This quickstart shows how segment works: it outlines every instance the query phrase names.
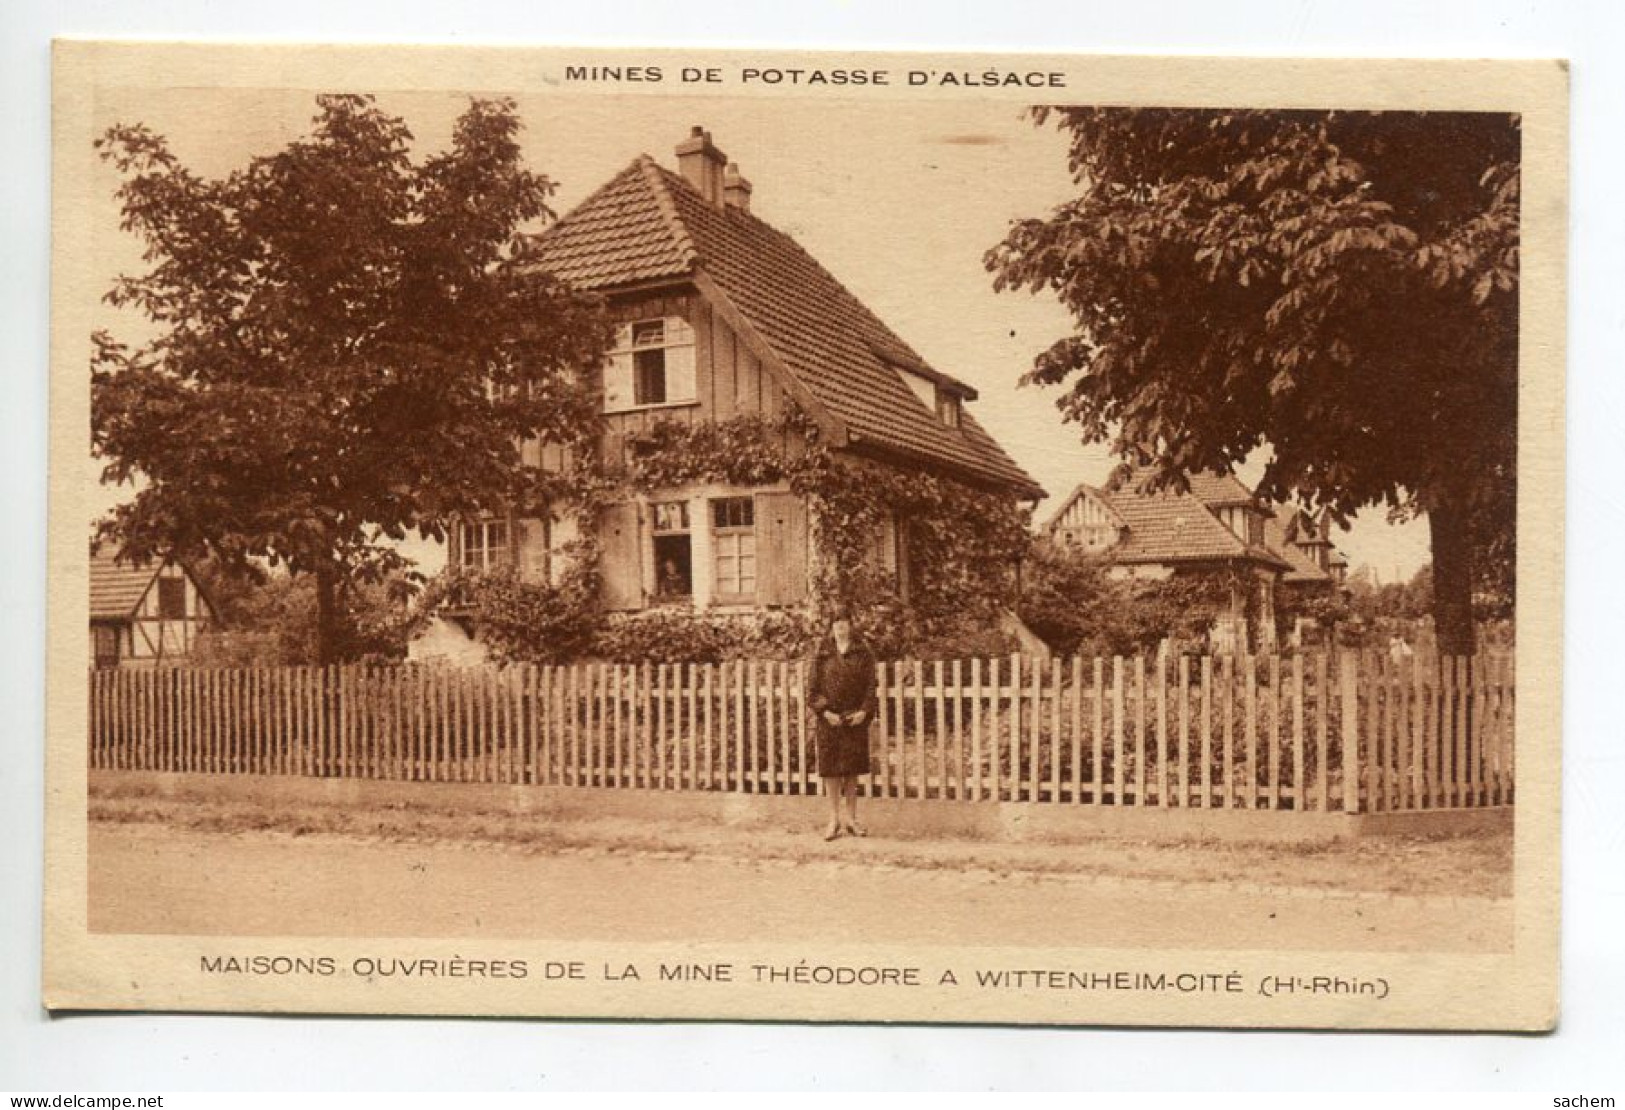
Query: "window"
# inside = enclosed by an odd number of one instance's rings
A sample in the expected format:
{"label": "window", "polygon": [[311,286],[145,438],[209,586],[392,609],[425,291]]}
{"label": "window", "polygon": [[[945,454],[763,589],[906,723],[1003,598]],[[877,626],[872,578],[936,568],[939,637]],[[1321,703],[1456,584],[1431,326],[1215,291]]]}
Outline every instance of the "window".
{"label": "window", "polygon": [[502,518],[482,521],[466,522],[461,525],[459,561],[461,566],[481,570],[487,570],[506,564],[510,554],[510,532],[508,522]]}
{"label": "window", "polygon": [[692,544],[688,503],[680,501],[653,503],[653,547],[657,597],[666,601],[682,601],[692,597],[693,589],[692,566]]}
{"label": "window", "polygon": [[186,584],[184,578],[176,576],[167,576],[158,578],[158,617],[164,620],[180,620],[186,618]]}
{"label": "window", "polygon": [[1262,546],[1264,540],[1264,519],[1258,512],[1247,509],[1244,513],[1246,521],[1246,537],[1249,544]]}
{"label": "window", "polygon": [[686,321],[676,315],[625,324],[618,329],[616,345],[605,372],[605,411],[622,411],[634,408],[693,402],[696,398],[694,332]]}
{"label": "window", "polygon": [[1067,530],[1064,536],[1069,544],[1079,546],[1088,551],[1099,551],[1111,546],[1116,538],[1116,530],[1112,525],[1092,522],[1076,528]]}
{"label": "window", "polygon": [[936,411],[939,421],[949,428],[960,428],[962,418],[962,402],[960,398],[948,391],[939,388],[937,392],[936,405]]}
{"label": "window", "polygon": [[749,599],[755,596],[757,579],[754,504],[752,497],[731,497],[711,501],[713,538],[717,593],[721,599]]}

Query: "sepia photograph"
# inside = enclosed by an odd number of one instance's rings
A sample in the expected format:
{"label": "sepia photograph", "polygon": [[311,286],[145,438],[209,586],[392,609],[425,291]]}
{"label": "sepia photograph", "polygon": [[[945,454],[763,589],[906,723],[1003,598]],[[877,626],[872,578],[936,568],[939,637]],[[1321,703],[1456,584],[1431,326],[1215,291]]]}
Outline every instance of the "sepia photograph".
{"label": "sepia photograph", "polygon": [[63,43],[57,62],[57,256],[68,268],[55,305],[49,1006],[1330,1027],[1549,1028],[1556,1016],[1556,791],[1562,488],[1561,402],[1562,73],[1510,62],[1462,96],[1424,64],[1384,91],[1210,85],[1203,102],[1097,86],[1057,58],[540,52],[529,83],[503,83],[514,62],[368,74],[324,59],[284,84],[208,78],[252,51],[213,46],[140,70],[165,48]]}

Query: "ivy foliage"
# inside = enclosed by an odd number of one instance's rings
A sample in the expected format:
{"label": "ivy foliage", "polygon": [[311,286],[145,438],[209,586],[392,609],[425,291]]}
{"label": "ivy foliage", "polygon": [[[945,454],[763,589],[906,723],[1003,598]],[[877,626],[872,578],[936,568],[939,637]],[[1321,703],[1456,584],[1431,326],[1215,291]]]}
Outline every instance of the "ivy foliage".
{"label": "ivy foliage", "polygon": [[479,638],[495,661],[561,664],[591,653],[601,624],[597,598],[599,586],[595,545],[590,541],[579,541],[566,549],[565,570],[554,583],[525,581],[514,566],[503,566],[486,572],[453,566],[429,581],[416,606],[419,628],[433,616],[453,615],[468,618],[479,630]]}
{"label": "ivy foliage", "polygon": [[[783,481],[809,505],[816,566],[810,605],[815,614],[839,604],[852,608],[860,624],[871,623],[871,641],[888,640],[900,650],[948,633],[961,621],[988,621],[1013,600],[1015,569],[1030,547],[1029,512],[1008,494],[980,489],[945,476],[836,452],[822,441],[814,424],[793,406],[776,421],[751,414],[693,426],[664,421],[628,438],[628,486],[636,492],[702,482],[754,485]],[[891,526],[904,530],[912,590],[906,605],[898,595],[877,546]]]}
{"label": "ivy foliage", "polygon": [[[633,662],[712,661],[750,656],[769,658],[806,654],[816,642],[822,620],[837,604],[851,608],[859,633],[881,654],[988,654],[1008,649],[1008,641],[996,629],[1000,612],[1014,602],[1015,567],[1029,549],[1028,512],[1009,496],[978,489],[945,477],[837,453],[822,441],[814,424],[794,405],[775,420],[755,415],[691,424],[663,420],[624,438],[624,461],[579,464],[571,474],[570,506],[589,520],[604,503],[628,496],[705,483],[750,487],[783,483],[809,504],[810,547],[816,554],[808,603],[793,610],[719,615],[671,607],[607,617],[597,610],[597,575],[552,587],[521,582],[506,571],[484,576],[453,573],[423,600],[425,611],[459,598],[498,657],[551,661],[586,656]],[[878,543],[892,524],[905,530],[913,589],[906,603],[883,565]],[[597,547],[587,540],[569,561],[573,568],[596,567]]]}

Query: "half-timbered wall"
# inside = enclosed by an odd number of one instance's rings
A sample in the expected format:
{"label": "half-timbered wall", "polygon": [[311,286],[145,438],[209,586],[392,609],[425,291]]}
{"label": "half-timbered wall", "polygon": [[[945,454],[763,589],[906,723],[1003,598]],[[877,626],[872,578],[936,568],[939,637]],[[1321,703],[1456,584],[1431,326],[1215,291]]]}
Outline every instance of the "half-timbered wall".
{"label": "half-timbered wall", "polygon": [[[97,665],[98,638],[116,637],[118,665],[149,665],[182,660],[190,655],[198,634],[214,616],[207,601],[189,576],[178,564],[168,563],[157,574],[127,620],[93,622],[91,636],[92,665]],[[104,656],[102,666],[112,658]]]}
{"label": "half-timbered wall", "polygon": [[1118,539],[1119,525],[1114,515],[1093,495],[1085,492],[1073,499],[1052,527],[1055,540],[1064,546],[1077,548],[1087,551],[1100,551],[1112,546]]}
{"label": "half-timbered wall", "polygon": [[[609,463],[623,458],[625,438],[630,433],[646,431],[661,421],[689,424],[711,420],[724,420],[743,415],[755,415],[771,421],[782,415],[787,403],[787,392],[705,298],[690,290],[617,299],[611,306],[611,315],[617,327],[671,317],[684,321],[693,334],[694,398],[641,406],[617,402],[605,415],[605,431],[601,445],[602,458]],[[553,470],[563,467],[566,453],[558,445],[527,445],[527,458]],[[603,395],[605,368],[594,371],[599,392]],[[784,448],[793,453],[800,444],[787,432]]]}

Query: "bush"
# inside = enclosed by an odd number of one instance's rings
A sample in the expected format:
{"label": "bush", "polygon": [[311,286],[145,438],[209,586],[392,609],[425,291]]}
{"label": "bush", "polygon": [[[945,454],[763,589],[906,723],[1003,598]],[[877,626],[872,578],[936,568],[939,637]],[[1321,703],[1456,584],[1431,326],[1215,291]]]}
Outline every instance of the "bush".
{"label": "bush", "polygon": [[1188,642],[1205,640],[1216,619],[1227,611],[1234,576],[1226,572],[1182,571],[1162,580],[1137,580],[1113,576],[1111,562],[1039,543],[1025,569],[1017,611],[1026,625],[1059,655],[1128,655],[1155,650],[1160,641],[1171,638]]}
{"label": "bush", "polygon": [[705,614],[690,610],[670,608],[608,617],[592,642],[589,654],[615,662],[642,663],[714,663],[737,659],[797,659],[809,653],[819,633],[810,616],[800,611],[773,611],[757,614]]}
{"label": "bush", "polygon": [[[191,656],[195,665],[240,667],[260,665],[284,666],[314,664],[319,658],[315,585],[310,575],[294,577],[276,571],[258,576],[228,575],[207,567],[200,574],[217,608],[217,624],[201,635]],[[404,659],[413,624],[404,599],[410,586],[400,579],[382,583],[355,585],[341,590],[338,597],[336,659],[353,662],[380,662]]]}
{"label": "bush", "polygon": [[598,577],[591,559],[575,558],[557,584],[524,581],[511,566],[483,572],[451,567],[431,581],[417,603],[416,625],[441,611],[454,611],[468,615],[478,627],[480,639],[496,662],[565,663],[590,652],[602,624],[597,601]]}

